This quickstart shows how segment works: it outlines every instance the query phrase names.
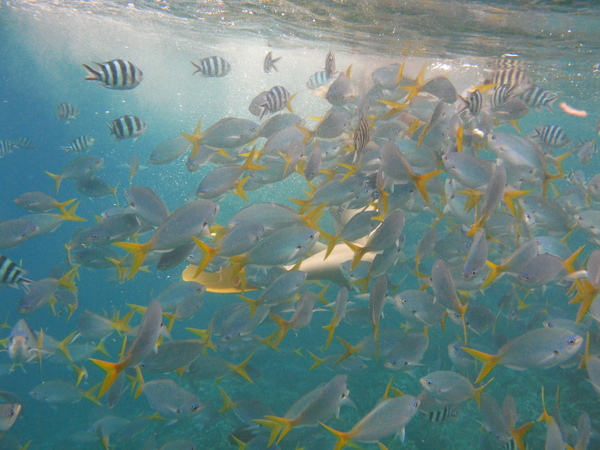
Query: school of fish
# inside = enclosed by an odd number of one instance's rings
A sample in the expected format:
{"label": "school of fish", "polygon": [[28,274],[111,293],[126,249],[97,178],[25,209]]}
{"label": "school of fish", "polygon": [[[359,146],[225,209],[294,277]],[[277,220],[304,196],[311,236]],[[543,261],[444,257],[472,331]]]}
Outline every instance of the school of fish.
{"label": "school of fish", "polygon": [[[28,374],[52,360],[70,369],[71,379],[46,379],[28,392],[32,399],[59,409],[83,400],[100,409],[145,398],[142,415],[104,416],[73,437],[74,445],[131,448],[149,427],[177,427],[185,438],[160,448],[196,448],[190,423],[216,428],[226,414],[235,414],[240,427],[227,430],[229,445],[244,448],[335,448],[376,442],[382,449],[411,439],[411,421],[428,421],[427,427],[452,426],[471,400],[469,423],[488,436],[490,448],[528,448],[529,433],[538,429],[548,449],[585,449],[600,445],[592,427],[600,427],[598,411],[579,411],[577,424],[561,419],[558,398],[551,415],[546,408],[543,381],[526,388],[541,394],[535,415],[513,387],[523,372],[555,371],[570,374],[598,405],[600,380],[600,173],[588,179],[580,169],[598,161],[595,139],[571,138],[552,104],[561,95],[538,83],[516,61],[506,57],[481,68],[480,82],[459,93],[446,75],[429,77],[427,64],[415,77],[405,74],[405,61],[373,69],[368,89],[353,82],[351,66],[341,71],[331,51],[306,83],[258,92],[248,107],[248,118],[226,117],[212,124],[199,119],[195,130],[174,130],[171,139],[153,143],[149,171],[166,164],[184,164],[190,173],[204,169],[194,196],[169,210],[159,191],[134,183],[141,161],[135,154],[129,161],[129,178],[113,188],[101,179],[105,159],[93,154],[94,136],[80,135],[61,147],[71,159],[59,174],[46,172],[55,185],[46,192],[25,192],[13,201],[24,213],[18,218],[0,217],[0,249],[10,249],[11,258],[0,254],[0,283],[23,291],[18,304],[1,304],[8,316],[3,325],[0,379]],[[120,284],[164,270],[178,275],[168,288],[122,310],[78,310],[78,283],[85,283],[86,270],[106,271],[108,278]],[[17,248],[26,241],[52,232],[70,221],[79,225],[65,245],[67,269],[38,280],[29,279]],[[253,383],[273,368],[263,362],[292,359],[309,370],[330,370],[327,382],[299,392],[293,379],[255,389],[254,398],[235,398],[233,386]],[[89,81],[109,90],[132,90],[152,76],[125,59],[83,64]],[[56,200],[63,182],[72,181],[83,198],[114,197],[118,205],[89,218],[75,215],[81,199]],[[59,337],[29,327],[26,317],[45,307],[66,320],[73,333]],[[0,388],[0,435],[7,432],[32,403]],[[110,119],[107,132],[117,140],[141,138],[151,124],[132,114]],[[301,180],[304,190],[295,190],[286,202],[248,202],[248,192],[280,186],[288,179]],[[300,117],[293,110],[295,92],[308,89],[329,105],[325,117]],[[218,55],[191,62],[195,78],[224,78],[237,67]],[[249,203],[224,223],[218,216],[224,200],[235,194]],[[26,138],[0,141],[0,157],[36,146]],[[266,77],[285,70],[285,60],[269,51],[262,65]],[[57,119],[70,123],[83,114],[67,102],[57,105]],[[528,136],[518,123],[525,117],[531,121],[543,109],[554,121],[538,123]],[[229,300],[205,318],[207,294]],[[342,405],[357,409],[358,419],[337,421]],[[207,390],[223,399],[218,413],[205,399]],[[353,381],[367,368],[374,374],[369,387]],[[365,405],[366,391],[377,391],[377,399]]]}

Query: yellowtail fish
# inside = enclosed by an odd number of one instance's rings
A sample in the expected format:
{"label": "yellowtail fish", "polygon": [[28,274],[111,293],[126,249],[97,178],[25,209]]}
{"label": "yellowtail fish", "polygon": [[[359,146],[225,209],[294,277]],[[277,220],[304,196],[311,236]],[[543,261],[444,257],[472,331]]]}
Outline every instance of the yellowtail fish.
{"label": "yellowtail fish", "polygon": [[517,370],[525,370],[537,368],[549,368],[564,363],[574,356],[582,345],[583,338],[572,332],[561,328],[549,328],[545,327],[529,331],[505,344],[496,355],[491,355],[469,348],[463,347],[463,350],[485,363],[480,373],[476,380],[476,384],[483,380],[493,369],[498,364]]}
{"label": "yellowtail fish", "polygon": [[172,379],[156,379],[144,384],[143,392],[151,408],[157,412],[163,417],[175,420],[189,418],[195,416],[203,410],[204,406],[196,396],[189,391],[179,386]]}
{"label": "yellowtail fish", "polygon": [[455,372],[447,371],[437,371],[428,374],[419,380],[421,385],[430,395],[439,400],[450,403],[459,403],[471,399],[473,399],[480,405],[481,392],[486,385],[476,388],[473,385],[467,378]]}
{"label": "yellowtail fish", "polygon": [[4,432],[9,430],[13,426],[19,415],[22,409],[22,404],[15,404],[7,403],[0,405],[0,432]]}
{"label": "yellowtail fish", "polygon": [[82,178],[88,178],[94,175],[100,171],[104,164],[104,159],[93,155],[85,155],[78,157],[69,163],[58,175],[47,172],[45,173],[55,180],[57,194],[63,179],[72,179],[76,180]]}
{"label": "yellowtail fish", "polygon": [[346,387],[347,379],[347,375],[336,375],[331,381],[309,392],[296,401],[288,410],[283,417],[271,416],[265,416],[264,420],[254,420],[259,424],[270,428],[271,432],[269,447],[276,439],[278,443],[294,428],[305,426],[315,425],[320,422],[328,419],[334,415],[338,415],[341,404],[344,400],[348,402],[348,391]]}
{"label": "yellowtail fish", "polygon": [[135,366],[142,362],[147,355],[152,351],[160,334],[162,321],[162,310],[159,303],[154,299],[144,313],[136,338],[129,349],[117,363],[112,363],[95,359],[89,359],[95,364],[107,373],[98,393],[98,398],[103,396],[112,385],[120,374],[128,367]]}
{"label": "yellowtail fish", "polygon": [[155,165],[163,165],[175,160],[181,156],[189,150],[192,144],[183,136],[178,136],[164,141],[155,147],[150,155],[149,162]]}
{"label": "yellowtail fish", "polygon": [[388,214],[388,215],[381,224],[370,236],[366,244],[362,247],[347,241],[345,242],[350,248],[354,254],[354,258],[352,259],[351,270],[355,268],[366,253],[381,251],[394,244],[399,238],[404,226],[405,220],[405,215],[402,210],[398,209]]}
{"label": "yellowtail fish", "polygon": [[33,212],[46,212],[56,208],[62,211],[64,211],[66,207],[75,201],[75,199],[68,200],[63,202],[59,202],[51,196],[39,191],[25,192],[13,200],[16,205],[26,210]]}
{"label": "yellowtail fish", "polygon": [[29,393],[34,399],[48,403],[52,405],[59,404],[69,404],[79,402],[82,398],[86,398],[94,403],[99,404],[98,403],[92,393],[98,386],[94,386],[88,391],[82,391],[72,384],[62,380],[47,380],[32,389]]}
{"label": "yellowtail fish", "polygon": [[324,326],[322,327],[328,331],[328,337],[325,345],[325,349],[329,348],[331,342],[336,328],[344,318],[346,311],[348,300],[348,289],[345,287],[341,287],[336,297],[334,313],[329,325]]}
{"label": "yellowtail fish", "polygon": [[354,427],[348,432],[341,432],[333,429],[321,423],[324,427],[337,437],[337,441],[334,449],[338,450],[346,446],[348,442],[353,441],[372,443],[380,440],[391,435],[400,436],[402,442],[404,442],[405,436],[405,427],[418,411],[420,401],[414,397],[409,395],[405,395],[400,397],[388,398],[381,401],[368,413],[354,425]]}
{"label": "yellowtail fish", "polygon": [[164,221],[156,230],[145,244],[138,244],[125,242],[115,243],[113,245],[124,249],[134,256],[133,262],[128,275],[128,279],[131,279],[137,272],[145,260],[148,253],[153,250],[170,250],[190,242],[192,236],[198,237],[207,232],[210,225],[215,219],[219,209],[219,206],[207,200],[200,199],[185,204],[176,210],[169,216]]}

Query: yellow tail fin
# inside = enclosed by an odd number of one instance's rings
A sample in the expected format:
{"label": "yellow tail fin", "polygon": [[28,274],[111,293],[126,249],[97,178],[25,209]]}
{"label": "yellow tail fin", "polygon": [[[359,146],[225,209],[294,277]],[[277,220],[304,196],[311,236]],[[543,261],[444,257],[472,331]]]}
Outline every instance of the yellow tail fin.
{"label": "yellow tail fin", "polygon": [[127,279],[130,280],[135,275],[142,265],[147,255],[152,249],[152,243],[147,243],[143,244],[124,242],[118,242],[111,244],[117,247],[121,248],[132,254],[133,254],[133,261],[131,265]]}
{"label": "yellow tail fin", "polygon": [[480,382],[486,377],[501,360],[500,356],[496,355],[492,355],[472,349],[465,347],[462,349],[484,363],[480,373],[475,381],[476,384]]}
{"label": "yellow tail fin", "polygon": [[123,371],[127,366],[121,363],[113,363],[94,359],[90,358],[89,360],[106,372],[105,378],[103,381],[97,396],[97,398],[101,398],[106,392],[114,383],[118,377]]}

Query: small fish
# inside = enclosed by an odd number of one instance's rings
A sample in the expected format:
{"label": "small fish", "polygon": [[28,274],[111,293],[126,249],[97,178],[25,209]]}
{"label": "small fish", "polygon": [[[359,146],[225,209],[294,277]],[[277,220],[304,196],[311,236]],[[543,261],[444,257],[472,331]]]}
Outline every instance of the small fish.
{"label": "small fish", "polygon": [[107,373],[98,393],[98,398],[103,396],[112,385],[120,374],[128,367],[137,365],[142,362],[147,355],[151,352],[155,345],[161,331],[162,317],[162,309],[157,301],[153,300],[148,307],[143,315],[141,324],[139,327],[137,335],[134,341],[122,358],[116,363],[107,362],[94,359],[89,359]]}
{"label": "small fish", "polygon": [[498,363],[516,370],[526,370],[534,368],[549,368],[564,363],[575,355],[581,346],[583,338],[568,330],[556,327],[546,327],[532,330],[511,340],[499,349],[497,355],[489,355],[463,346],[463,350],[485,363],[475,383],[477,383],[484,379]]}
{"label": "small fish", "polygon": [[62,180],[67,179],[71,179],[76,180],[82,178],[87,178],[91,177],[97,173],[102,169],[104,163],[104,159],[93,155],[82,155],[71,161],[68,165],[64,167],[60,174],[56,175],[49,172],[44,172],[55,180],[56,193],[59,190]]}
{"label": "small fish", "polygon": [[335,54],[330,50],[326,56],[325,65],[325,72],[328,78],[331,78],[332,76],[336,71]]}
{"label": "small fish", "polygon": [[76,119],[79,114],[79,112],[76,107],[69,103],[63,102],[58,105],[57,110],[57,118],[60,120],[65,120],[67,124],[71,120]]}
{"label": "small fish", "polygon": [[6,347],[10,358],[13,364],[13,367],[17,365],[23,366],[25,364],[30,362],[40,355],[39,348],[40,344],[38,340],[38,336],[34,333],[24,319],[20,319],[13,327],[11,330]]}
{"label": "small fish", "polygon": [[204,77],[223,77],[227,75],[231,70],[231,66],[226,60],[219,56],[212,56],[200,60],[200,63],[198,64],[191,62],[196,69],[193,74],[200,73]]}
{"label": "small fish", "polygon": [[326,71],[318,71],[311,75],[309,79],[306,84],[307,87],[312,90],[315,90],[323,86],[328,85],[331,80]]}
{"label": "small fish", "polygon": [[21,218],[19,219],[11,219],[0,222],[0,248],[12,248],[21,244],[30,238],[35,236],[39,233],[40,227],[35,223],[26,219]]}
{"label": "small fish", "polygon": [[449,371],[437,371],[428,374],[420,379],[421,386],[433,397],[441,401],[452,403],[459,403],[471,399],[475,399],[478,404],[480,404],[481,392],[485,385],[476,389],[471,382],[465,377],[455,372]]}
{"label": "small fish", "polygon": [[360,120],[354,133],[353,142],[354,140],[354,150],[353,163],[362,156],[362,153],[368,143],[370,139],[370,131],[368,123],[364,117],[360,119]]}
{"label": "small fish", "polygon": [[265,103],[260,105],[261,111],[259,117],[261,121],[265,115],[269,114],[269,115],[282,110],[287,107],[288,110],[293,113],[290,103],[291,97],[289,92],[282,86],[275,86],[269,90],[266,96]]}
{"label": "small fish", "polygon": [[310,426],[326,420],[337,413],[343,401],[348,401],[347,379],[347,375],[337,375],[327,383],[307,393],[294,403],[288,410],[283,417],[267,415],[264,420],[255,420],[255,422],[268,427],[272,430],[269,447],[278,436],[277,442],[279,443],[287,434],[291,429],[301,426]]}
{"label": "small fish", "polygon": [[[77,403],[84,397],[94,402],[96,402],[91,393],[92,392],[84,392],[80,390],[75,386],[62,380],[52,380],[44,381],[32,389],[29,393],[34,399],[48,403],[52,405]],[[89,390],[95,389],[95,386]]]}
{"label": "small fish", "polygon": [[126,199],[129,206],[138,217],[144,221],[149,223],[154,226],[159,226],[166,220],[169,215],[169,211],[161,198],[151,189],[147,187],[135,185],[128,188],[125,192]]}
{"label": "small fish", "polygon": [[173,380],[167,379],[156,379],[148,382],[144,385],[143,392],[147,399],[150,407],[166,418],[177,419],[189,418],[201,412],[205,407],[196,396],[187,390],[178,386]]}
{"label": "small fish", "polygon": [[8,403],[0,405],[0,432],[4,432],[9,430],[14,424],[20,413],[22,408],[22,404],[14,404]]}
{"label": "small fish", "polygon": [[152,152],[149,160],[151,164],[160,165],[170,162],[178,158],[186,152],[191,146],[190,142],[183,136],[177,136],[177,137],[169,139],[156,146]]}
{"label": "small fish", "polygon": [[337,437],[337,441],[335,449],[340,449],[352,440],[360,442],[376,442],[390,435],[400,436],[401,441],[404,442],[405,436],[405,427],[417,412],[420,405],[420,400],[410,395],[406,395],[398,397],[387,398],[379,402],[374,408],[355,424],[351,430],[347,432],[341,432],[333,429],[321,423],[325,428]]}
{"label": "small fish", "polygon": [[6,284],[12,287],[17,288],[22,287],[26,292],[30,285],[34,283],[32,280],[28,279],[23,276],[26,272],[19,266],[4,255],[0,255],[0,284]]}
{"label": "small fish", "polygon": [[31,150],[35,150],[36,148],[35,144],[28,138],[26,137],[20,137],[13,141],[13,144],[18,148],[23,148]]}
{"label": "small fish", "polygon": [[544,90],[538,86],[532,86],[521,94],[520,97],[525,103],[527,105],[531,107],[539,110],[543,107],[547,107],[553,113],[552,103],[558,98],[558,95],[549,92]]}
{"label": "small fish", "polygon": [[494,87],[490,101],[491,101],[492,110],[496,111],[501,108],[505,104],[509,97],[511,93],[512,88],[506,84],[502,84]]}
{"label": "small fish", "polygon": [[137,272],[149,253],[153,250],[171,250],[191,242],[191,236],[199,237],[208,231],[219,210],[219,205],[203,199],[199,199],[184,204],[167,217],[145,244],[122,242],[112,244],[133,254],[133,261],[128,274],[128,279],[132,278]]}
{"label": "small fish", "polygon": [[57,208],[63,212],[67,206],[75,201],[75,199],[68,200],[64,202],[60,202],[48,195],[39,191],[33,191],[31,192],[27,192],[14,199],[16,205],[26,210],[33,212],[45,212]]}
{"label": "small fish", "polygon": [[476,89],[468,95],[467,99],[467,108],[472,115],[475,116],[480,112],[483,104],[483,98],[481,92],[477,89]]}
{"label": "small fish", "polygon": [[12,149],[16,149],[17,147],[18,146],[11,141],[7,140],[0,140],[0,158],[1,158],[8,154],[12,153]]}
{"label": "small fish", "polygon": [[429,421],[435,423],[444,422],[452,418],[458,417],[459,413],[459,409],[457,405],[450,404],[438,410],[432,411],[428,413],[424,413]]}
{"label": "small fish", "polygon": [[347,73],[341,72],[338,76],[328,88],[325,97],[329,103],[335,106],[343,106],[350,102],[354,97],[350,80],[349,75],[351,67],[349,67]]}
{"label": "small fish", "polygon": [[557,125],[552,125],[550,126],[546,126],[535,128],[536,137],[538,137],[545,146],[553,148],[558,148],[562,147],[567,144],[569,140],[563,128]]}
{"label": "small fish", "polygon": [[126,90],[132,89],[138,86],[143,79],[143,72],[134,65],[128,61],[117,59],[101,63],[94,63],[99,68],[96,70],[85,64],[82,64],[88,72],[88,76],[84,80],[99,81],[101,85],[109,89]]}
{"label": "small fish", "polygon": [[278,71],[276,65],[274,64],[282,58],[280,57],[276,57],[278,58],[273,59],[271,50],[269,51],[265,57],[263,65],[264,72],[266,73],[270,73],[273,68],[276,71]]}
{"label": "small fish", "polygon": [[511,89],[516,87],[529,86],[529,81],[527,76],[525,72],[518,68],[511,68],[503,69],[495,71],[492,75],[491,83],[499,85],[506,85]]}
{"label": "small fish", "polygon": [[87,152],[93,145],[95,140],[92,136],[83,135],[76,138],[70,143],[66,146],[61,146],[61,149],[65,150],[66,155],[70,153],[70,152],[81,153]]}
{"label": "small fish", "polygon": [[427,292],[419,290],[407,290],[395,296],[394,301],[396,308],[400,311],[402,315],[410,320],[418,321],[427,326],[431,326],[442,321],[446,308],[436,301],[434,296]]}
{"label": "small fish", "polygon": [[131,138],[135,141],[140,136],[146,132],[147,124],[142,120],[136,116],[126,115],[114,120],[107,124],[109,128],[111,136],[115,135],[115,141]]}
{"label": "small fish", "polygon": [[117,199],[116,191],[118,186],[110,187],[105,181],[98,177],[95,176],[90,178],[83,178],[76,181],[75,187],[80,193],[89,198],[101,198],[106,196],[113,195]]}

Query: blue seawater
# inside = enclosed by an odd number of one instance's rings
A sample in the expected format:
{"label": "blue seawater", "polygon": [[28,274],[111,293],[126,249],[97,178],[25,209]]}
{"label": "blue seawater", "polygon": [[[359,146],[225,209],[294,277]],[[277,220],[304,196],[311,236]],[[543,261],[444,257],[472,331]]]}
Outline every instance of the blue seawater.
{"label": "blue seawater", "polygon": [[[201,118],[203,131],[225,116],[259,120],[247,110],[255,95],[280,84],[296,95],[292,102],[295,113],[307,119],[308,129],[317,126],[308,116],[323,117],[332,105],[305,87],[310,75],[324,68],[326,51],[334,51],[338,70],[349,70],[352,89],[348,110],[354,119],[341,145],[351,147],[358,105],[373,86],[372,71],[391,63],[405,63],[406,84],[413,86],[422,67],[425,81],[437,76],[448,76],[459,94],[482,84],[501,60],[527,73],[530,81],[557,95],[553,111],[532,109],[518,122],[520,133],[507,124],[493,124],[500,131],[530,136],[536,127],[559,124],[572,142],[598,138],[600,91],[600,7],[595,1],[500,1],[490,2],[450,0],[368,1],[224,1],[182,2],[174,0],[90,1],[0,1],[0,140],[31,139],[37,149],[17,149],[0,159],[0,222],[27,215],[12,200],[26,191],[41,191],[62,200],[76,198],[81,201],[76,213],[88,222],[65,222],[56,231],[0,252],[22,266],[33,281],[69,269],[64,246],[80,226],[90,227],[101,213],[117,206],[114,198],[87,199],[75,189],[72,179],[63,181],[58,195],[45,171],[58,174],[74,157],[59,149],[83,134],[96,138],[90,153],[105,158],[100,177],[116,189],[119,205],[124,206],[131,155],[138,155],[142,166],[132,183],[154,189],[172,212],[193,197],[201,177],[217,166],[209,163],[195,173],[187,172],[184,157],[165,165],[150,165],[148,156],[159,143],[183,133],[191,133]],[[28,395],[41,381],[59,379],[75,383],[74,370],[54,355],[40,352],[40,359],[12,370],[8,352],[0,353],[0,390],[18,395],[24,409],[12,429],[0,434],[0,449],[14,449],[29,444],[30,449],[102,448],[102,442],[90,427],[95,421],[113,414],[129,421],[154,414],[143,395],[134,399],[128,384],[118,404],[110,410],[102,397],[97,405],[85,399],[73,404],[49,405]],[[323,349],[332,309],[318,302],[310,326],[287,335],[276,351],[264,345],[239,355],[217,354],[235,365],[251,355],[253,384],[231,374],[218,384],[234,401],[253,397],[268,406],[281,417],[297,399],[334,377],[336,365],[309,370],[313,362],[308,352],[324,357],[345,351],[336,338],[328,350]],[[11,327],[23,317],[33,330],[60,341],[76,330],[77,320],[85,309],[109,317],[130,311],[128,305],[146,305],[170,284],[180,281],[185,262],[167,271],[139,272],[131,281],[119,282],[115,270],[78,269],[78,309],[68,321],[66,314],[55,316],[47,306],[25,318],[16,311],[22,291],[5,287],[0,292],[0,320],[7,317],[0,339],[8,337]],[[593,430],[600,430],[600,397],[579,365],[587,344],[563,367],[517,371],[499,365],[491,375],[495,378],[485,390],[501,405],[506,395],[514,397],[518,413],[517,426],[538,419],[542,412],[541,388],[545,387],[547,411],[558,418],[555,393],[559,387],[562,440],[574,447],[578,417],[587,412]],[[495,353],[502,343],[556,318],[574,321],[579,305],[571,305],[573,279],[562,275],[542,288],[523,289],[509,273],[482,291],[459,292],[467,301],[486,305],[497,320],[480,335],[469,330],[469,343],[481,351]],[[192,445],[173,448],[227,449],[236,447],[229,435],[242,425],[232,412],[218,413],[222,401],[214,380],[194,380],[174,374],[144,374],[145,381],[166,376],[195,394],[206,407],[196,418],[172,422],[150,419],[143,432],[118,440],[116,432],[108,437],[110,449],[159,448],[175,440],[187,440]],[[447,344],[463,338],[462,328],[446,320],[444,331],[439,325],[429,327],[429,349],[411,372],[393,372],[384,367],[385,357],[365,357],[365,369],[348,372],[348,389],[356,408],[342,408],[339,419],[328,419],[327,425],[346,432],[379,402],[392,375],[394,388],[417,397],[422,390],[418,379],[435,370],[455,370],[447,354]],[[380,329],[422,331],[422,324],[407,321],[393,306],[393,294],[427,285],[415,272],[414,255],[423,231],[434,225],[440,241],[459,226],[445,208],[441,182],[447,174],[428,184],[434,207],[406,211],[405,246],[397,264],[388,273],[391,283]],[[504,448],[507,439],[486,431],[480,410],[472,399],[461,403],[458,416],[435,424],[419,413],[407,424],[405,443],[386,435],[380,440],[389,448],[424,449]],[[134,90],[110,90],[88,80],[82,64],[127,59],[143,70],[145,79]],[[194,338],[185,328],[208,329],[215,314],[225,305],[242,304],[236,294],[205,293],[202,309],[191,319],[176,323],[170,334],[174,340]],[[248,193],[250,203],[277,202],[298,209],[289,198],[306,199],[309,186],[302,175],[298,174]],[[341,323],[334,334],[355,345],[373,333],[368,314],[368,297],[352,289],[348,311],[364,308]],[[334,449],[335,438],[319,424],[293,429],[275,448]],[[147,122],[148,131],[137,139],[114,142],[105,123],[129,113]],[[574,267],[582,271],[599,242],[574,225],[573,211],[566,211],[574,228],[558,235],[573,250],[586,246]],[[232,63],[231,73],[221,79],[196,76],[190,63],[217,54]],[[600,171],[600,159],[595,153],[589,165],[580,165],[576,154],[562,162],[566,175],[581,170],[586,183]],[[222,199],[216,223],[224,225],[248,203],[230,193]],[[599,353],[598,317],[587,316],[580,324],[582,337],[590,341],[591,355]],[[78,388],[86,391],[102,381],[104,374],[88,360],[76,364],[88,372]],[[488,259],[496,263],[516,249],[516,242],[492,241]],[[530,448],[543,448],[547,426],[537,421],[525,438]],[[124,338],[114,332],[105,342],[110,358],[95,352],[94,358],[116,361]],[[73,103],[81,114],[68,124],[56,118],[56,107],[61,102]],[[498,302],[510,290],[515,290],[527,308],[501,309]],[[559,202],[571,186],[566,178],[554,182],[549,195]],[[277,329],[268,316],[252,333],[265,338]],[[281,59],[270,75],[263,72],[263,60],[268,50]],[[427,275],[439,255],[430,252],[420,262],[419,271]],[[586,118],[567,115],[558,105],[561,101],[588,113]],[[317,293],[330,281],[306,283],[301,289]],[[323,297],[331,304],[341,288],[333,282]],[[522,223],[521,239],[549,233],[539,228],[530,233]],[[460,372],[474,382],[480,367],[474,365]],[[587,449],[600,448],[597,431],[592,431]],[[289,319],[292,302],[272,311]],[[332,234],[332,218],[326,213],[320,224]],[[370,127],[376,128],[380,109],[373,107]],[[481,147],[480,158],[495,161],[493,153]],[[270,434],[263,426],[255,431],[261,440]],[[556,156],[570,152],[570,144],[554,151]],[[442,143],[452,150],[453,133]],[[596,209],[598,204],[590,201],[580,207]],[[263,444],[251,441],[248,448],[265,448]],[[405,113],[418,115],[413,102]],[[402,100],[401,90],[386,95]],[[258,299],[260,291],[244,294]],[[252,144],[261,149],[264,139]],[[438,158],[443,149],[432,148]]]}

